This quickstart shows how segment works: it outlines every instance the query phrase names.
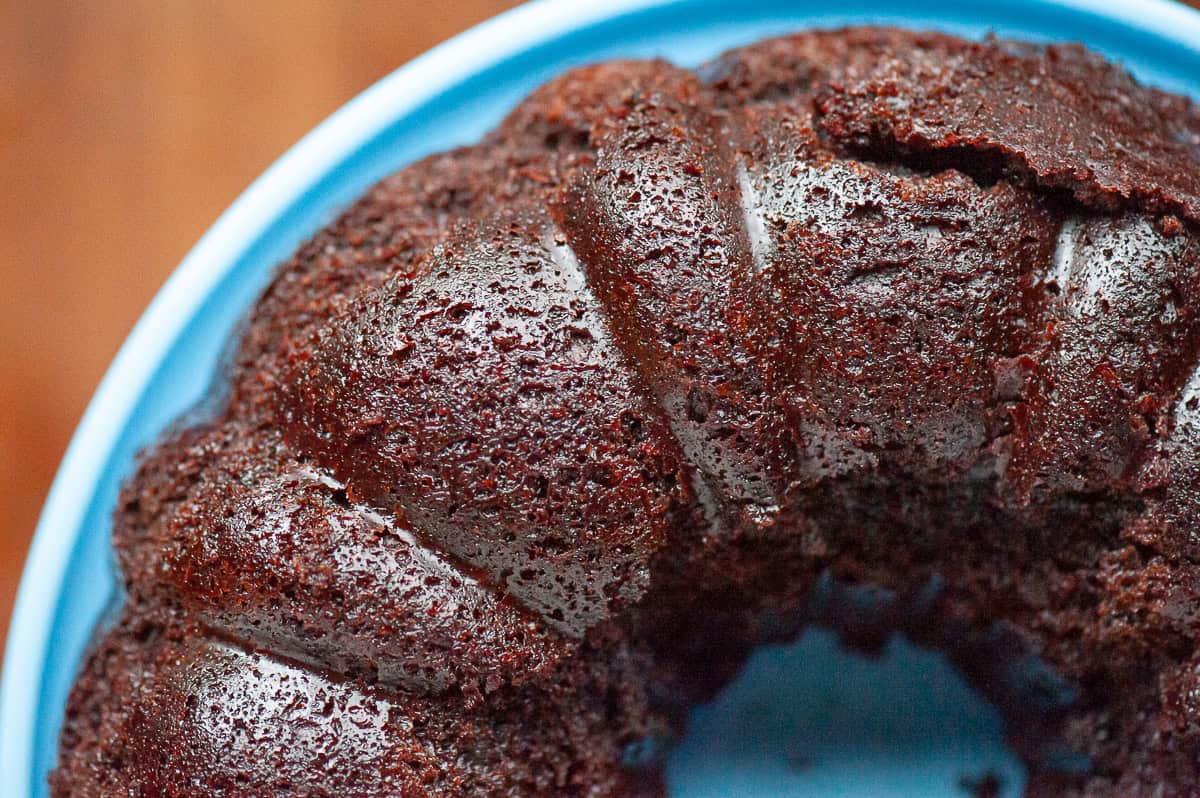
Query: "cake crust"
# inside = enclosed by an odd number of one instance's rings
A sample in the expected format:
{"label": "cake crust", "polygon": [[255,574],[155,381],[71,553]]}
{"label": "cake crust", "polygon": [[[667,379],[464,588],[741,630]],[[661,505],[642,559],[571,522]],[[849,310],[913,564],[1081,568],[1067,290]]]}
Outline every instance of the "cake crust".
{"label": "cake crust", "polygon": [[53,796],[664,796],[660,756],[682,731],[687,709],[732,678],[752,648],[822,624],[867,653],[896,633],[945,653],[1002,713],[1009,742],[1028,767],[1027,797],[1193,796],[1200,777],[1200,114],[1188,100],[1148,88],[1086,49],[867,27],[801,33],[747,45],[691,71],[660,61],[611,62],[570,71],[535,92],[479,144],[426,158],[381,182],[282,265],[247,320],[208,419],[171,430],[143,455],[115,513],[114,541],[128,598],[115,625],[102,633],[71,693],[51,788]]}

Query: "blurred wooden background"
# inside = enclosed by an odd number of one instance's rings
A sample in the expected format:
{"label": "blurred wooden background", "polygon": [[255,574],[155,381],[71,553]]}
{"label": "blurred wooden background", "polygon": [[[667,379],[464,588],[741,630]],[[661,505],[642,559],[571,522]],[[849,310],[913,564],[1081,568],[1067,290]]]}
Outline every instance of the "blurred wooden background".
{"label": "blurred wooden background", "polygon": [[381,76],[444,39],[515,4],[514,0],[106,0],[0,0],[0,652],[25,551],[53,474],[87,402],[120,343],[174,266],[217,216],[275,158],[330,113]]}
{"label": "blurred wooden background", "polygon": [[517,3],[503,0],[0,0],[0,520],[0,652],[19,572],[41,503],[70,435],[110,359],[145,306],[184,253],[241,190],[293,142],[348,99],[403,62],[469,26]]}

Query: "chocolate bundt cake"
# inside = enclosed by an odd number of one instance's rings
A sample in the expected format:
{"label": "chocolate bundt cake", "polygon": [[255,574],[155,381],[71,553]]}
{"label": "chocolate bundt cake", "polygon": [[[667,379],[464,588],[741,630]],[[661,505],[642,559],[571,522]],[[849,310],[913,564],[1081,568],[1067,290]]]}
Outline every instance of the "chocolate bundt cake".
{"label": "chocolate bundt cake", "polygon": [[896,633],[945,653],[1004,716],[1008,741],[1028,766],[1027,796],[1195,796],[1200,775],[1200,113],[1188,100],[1139,85],[1126,72],[1081,48],[860,28],[763,40],[690,72],[660,61],[608,63],[571,71],[532,94],[483,143],[426,158],[381,182],[281,267],[245,325],[214,413],[168,435],[145,455],[121,496],[113,534],[127,595],[120,617],[93,650],[68,702],[54,796],[662,796],[660,761],[691,707],[727,683],[754,647],[820,624],[868,654]]}

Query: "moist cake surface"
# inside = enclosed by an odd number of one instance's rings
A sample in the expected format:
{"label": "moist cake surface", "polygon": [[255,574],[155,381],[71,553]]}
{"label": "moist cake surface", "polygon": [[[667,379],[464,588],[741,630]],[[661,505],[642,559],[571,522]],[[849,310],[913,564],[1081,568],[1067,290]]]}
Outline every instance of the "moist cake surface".
{"label": "moist cake surface", "polygon": [[1008,741],[1028,767],[1027,796],[1193,796],[1200,773],[1200,112],[1190,101],[1137,84],[1124,70],[1075,45],[1042,46],[868,27],[802,33],[748,45],[691,71],[660,61],[612,62],[570,71],[535,92],[479,144],[429,157],[382,181],[280,267],[243,328],[217,412],[146,451],[119,499],[113,534],[128,601],[86,661],[69,701],[52,788],[54,796],[664,796],[659,756],[682,731],[686,711],[732,679],[752,648],[822,624],[868,654],[896,633],[945,653],[1004,716]]}

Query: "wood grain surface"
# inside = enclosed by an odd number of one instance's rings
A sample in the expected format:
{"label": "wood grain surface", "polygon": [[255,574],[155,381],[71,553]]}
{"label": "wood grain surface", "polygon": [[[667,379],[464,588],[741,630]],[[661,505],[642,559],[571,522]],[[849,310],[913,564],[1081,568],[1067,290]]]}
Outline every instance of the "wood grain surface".
{"label": "wood grain surface", "polygon": [[294,141],[355,94],[403,62],[456,33],[515,4],[509,0],[82,0],[0,1],[0,376],[0,648],[21,565],[41,504],[70,435],[108,363],[140,313],[185,252],[240,191]]}

